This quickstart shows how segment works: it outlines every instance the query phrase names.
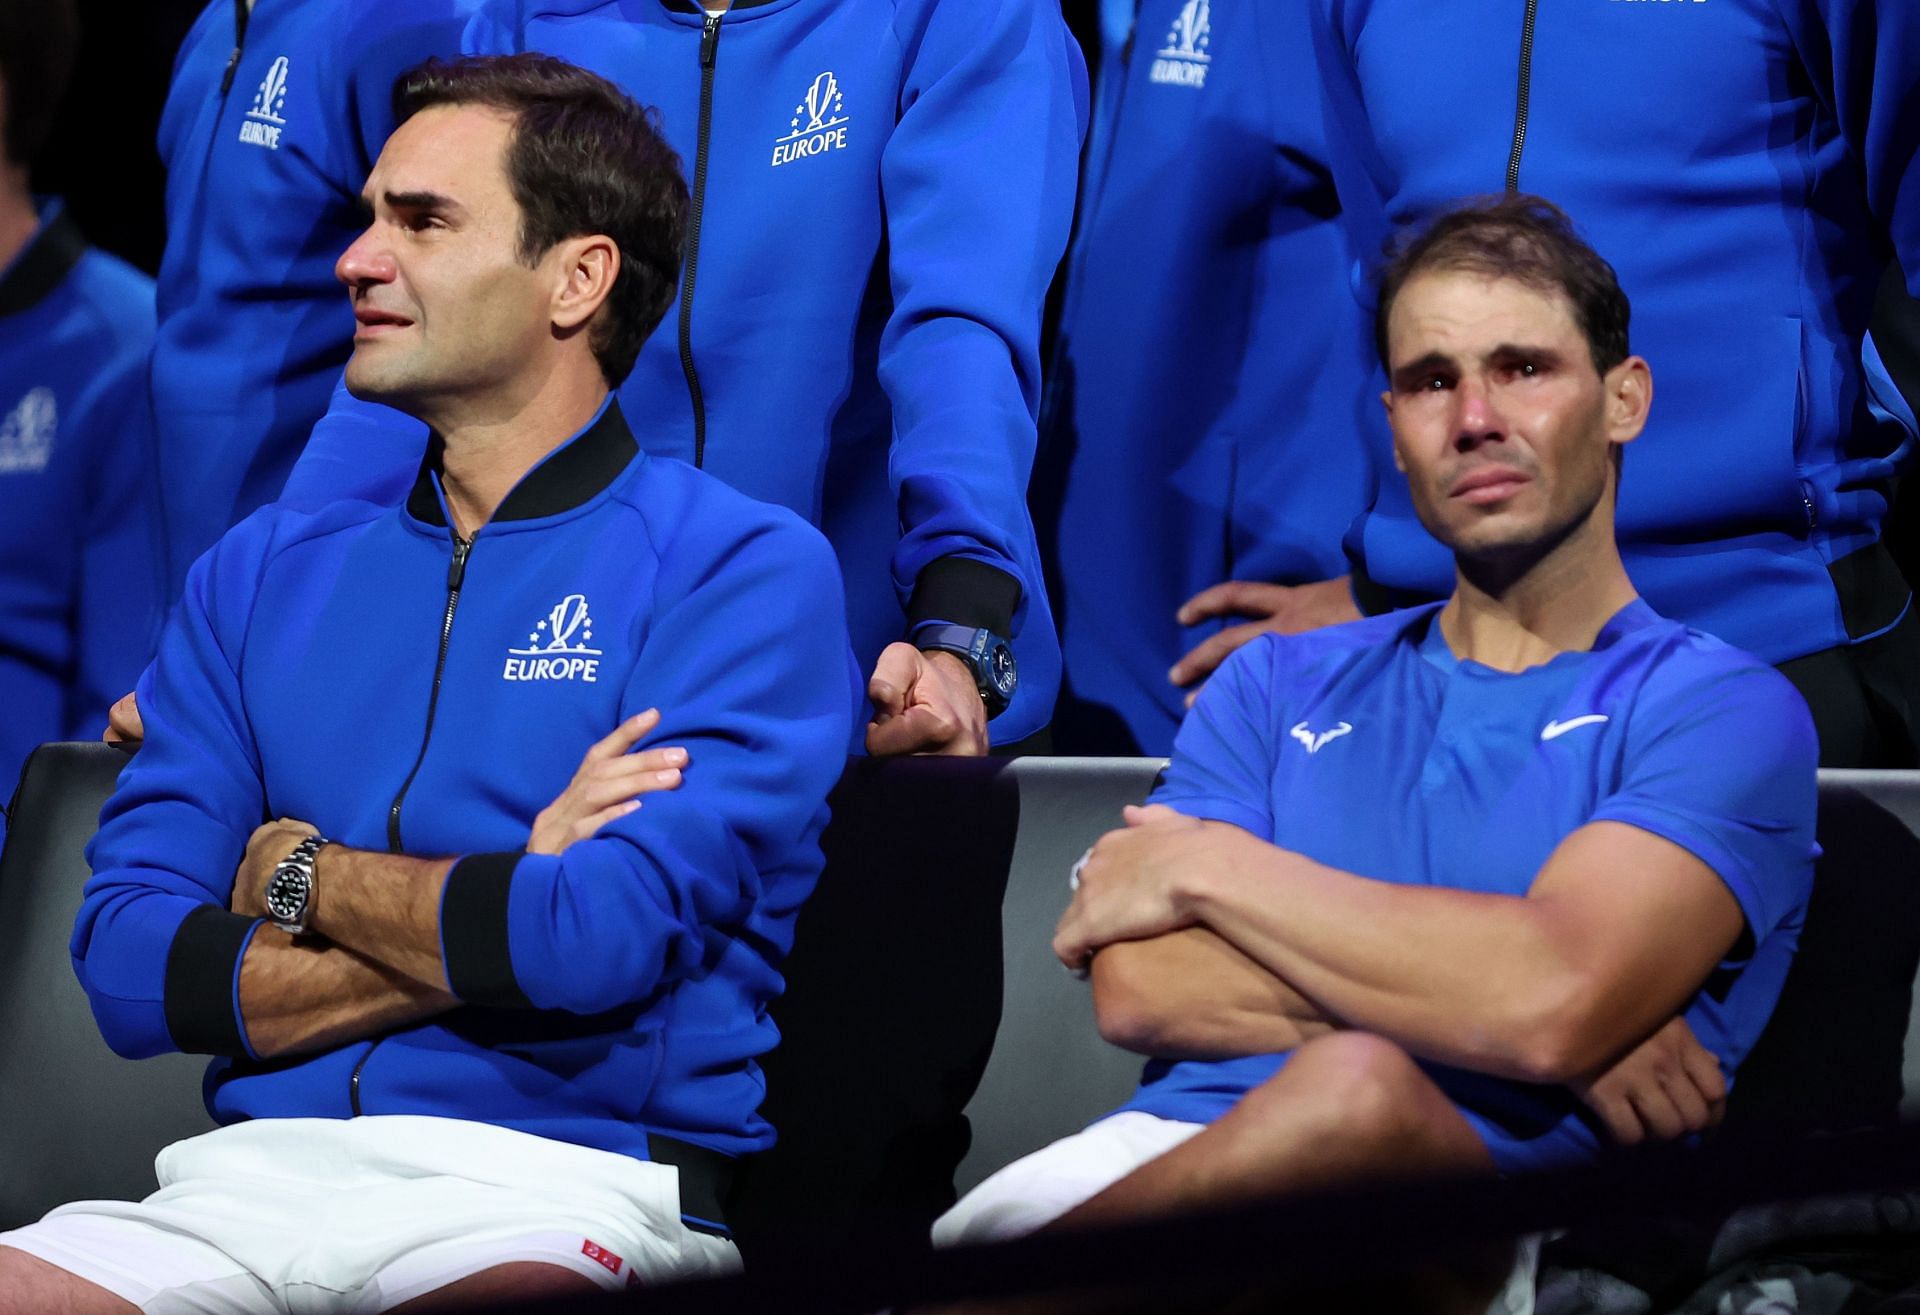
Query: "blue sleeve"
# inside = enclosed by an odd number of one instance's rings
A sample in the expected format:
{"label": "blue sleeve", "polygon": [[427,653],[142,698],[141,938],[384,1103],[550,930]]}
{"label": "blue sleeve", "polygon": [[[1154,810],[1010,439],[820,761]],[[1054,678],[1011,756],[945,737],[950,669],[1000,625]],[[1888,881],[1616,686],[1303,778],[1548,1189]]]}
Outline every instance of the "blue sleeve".
{"label": "blue sleeve", "polygon": [[396,506],[406,499],[426,449],[427,429],[424,423],[384,405],[355,398],[340,379],[335,386],[327,412],[315,426],[282,491],[280,503],[299,510],[314,511],[335,501],[358,500],[381,506]]}
{"label": "blue sleeve", "polygon": [[1260,636],[1233,653],[1206,683],[1178,730],[1169,764],[1148,800],[1192,816],[1229,823],[1271,843],[1274,831],[1271,796],[1274,762],[1276,711],[1271,682],[1276,665],[1274,636]]}
{"label": "blue sleeve", "polygon": [[1795,26],[1801,55],[1848,148],[1863,169],[1870,211],[1887,231],[1904,270],[1910,294],[1920,298],[1920,165],[1915,164],[1920,134],[1920,7],[1907,0],[1780,0],[1799,19]]}
{"label": "blue sleeve", "polygon": [[984,615],[956,615],[956,605],[910,601],[923,574],[943,558],[975,562],[1002,572],[1020,585],[1013,632],[1039,583],[1021,578],[1018,536],[1029,533],[1026,494],[1035,446],[1040,383],[1039,341],[1043,303],[1069,234],[1087,106],[1086,72],[1077,45],[1049,0],[974,0],[958,4],[922,2],[895,21],[906,56],[898,118],[880,162],[893,306],[879,347],[879,378],[892,406],[894,432],[889,469],[903,533],[892,562],[895,585],[914,618],[988,625]]}
{"label": "blue sleeve", "polygon": [[147,737],[121,776],[87,854],[94,875],[85,888],[70,947],[75,968],[107,1043],[122,1056],[141,1057],[172,1050],[231,1055],[249,1054],[235,998],[240,960],[257,923],[228,912],[234,874],[253,831],[267,814],[261,770],[239,690],[239,653],[258,584],[270,522],[257,514],[196,562],[161,639],[158,657],[136,686]]}
{"label": "blue sleeve", "polygon": [[1770,669],[1743,661],[1695,680],[1651,681],[1634,706],[1626,743],[1627,760],[1619,788],[1601,802],[1592,819],[1625,823],[1664,838],[1691,852],[1721,877],[1740,904],[1755,945],[1802,913],[1811,888],[1817,799],[1817,738],[1805,703],[1785,678]]}
{"label": "blue sleeve", "polygon": [[852,666],[837,562],[819,533],[783,513],[741,541],[663,571],[656,612],[627,688],[622,716],[658,706],[662,724],[641,746],[684,745],[690,761],[679,789],[646,796],[643,807],[559,855],[475,854],[456,863],[443,895],[441,933],[447,977],[460,999],[497,1007],[538,1007],[589,1015],[645,999],[668,983],[711,969],[719,940],[739,937],[756,914],[796,908],[817,875],[826,796],[842,770],[854,730],[861,682]]}
{"label": "blue sleeve", "polygon": [[79,536],[74,617],[76,666],[65,696],[64,734],[73,739],[95,739],[105,730],[107,709],[130,690],[152,656],[162,618],[164,589],[157,495],[153,466],[154,440],[147,374],[153,334],[151,284],[142,280],[141,319],[134,320],[135,305],[122,307],[114,356],[102,365],[99,384],[78,423],[85,433],[90,463],[89,487]]}

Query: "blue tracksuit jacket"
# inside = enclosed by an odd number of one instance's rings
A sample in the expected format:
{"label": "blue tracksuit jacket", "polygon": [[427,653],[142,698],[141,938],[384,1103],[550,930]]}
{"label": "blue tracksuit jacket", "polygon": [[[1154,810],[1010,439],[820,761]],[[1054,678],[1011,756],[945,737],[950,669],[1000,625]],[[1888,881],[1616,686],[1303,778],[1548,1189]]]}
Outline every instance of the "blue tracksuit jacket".
{"label": "blue tracksuit jacket", "polygon": [[453,53],[473,0],[255,0],[242,26],[234,0],[211,0],[181,45],[157,138],[165,166],[168,239],[158,279],[159,334],[151,366],[170,590],[177,593],[188,566],[230,526],[278,495],[350,352],[353,316],[333,273],[334,261],[363,225],[358,192],[392,126],[391,86],[398,73],[431,55]]}
{"label": "blue tracksuit jacket", "polygon": [[41,226],[25,249],[0,274],[0,802],[11,796],[24,759],[42,741],[99,736],[110,704],[129,689],[150,655],[160,617],[144,374],[155,322],[152,280],[115,258],[89,248],[57,201],[41,208]]}
{"label": "blue tracksuit jacket", "polygon": [[[818,533],[784,510],[753,502],[680,463],[641,455],[616,406],[525,477],[466,548],[452,536],[430,458],[403,506],[339,503],[313,515],[269,507],[238,527],[196,565],[139,691],[148,737],[104,811],[71,952],[108,1043],[128,1056],[178,1049],[216,1054],[206,1089],[216,1119],[406,1113],[466,1118],[645,1159],[648,1132],[668,1133],[731,1155],[768,1145],[756,1057],[777,1039],[767,1014],[798,909],[817,877],[826,795],[845,761],[857,700],[833,555]],[[440,924],[447,974],[463,1008],[377,1038],[267,1064],[253,1058],[237,1007],[238,967],[256,923],[227,912],[236,864],[262,818],[297,816],[351,847],[460,858],[447,883]],[[625,717],[657,704],[665,716],[649,742],[687,746],[685,783],[556,857],[522,853],[535,813],[563,790],[587,748]]]}
{"label": "blue tracksuit jacket", "polygon": [[[1920,122],[1911,111],[1920,89],[1920,8],[1900,0],[1714,0],[1710,3],[1598,0],[1540,4],[1532,26],[1525,118],[1515,116],[1528,6],[1503,0],[1312,0],[1343,202],[1363,249],[1375,246],[1385,223],[1411,221],[1464,194],[1496,192],[1509,183],[1560,203],[1617,271],[1633,305],[1633,346],[1652,363],[1656,394],[1648,430],[1626,455],[1618,519],[1622,551],[1637,588],[1658,611],[1776,663],[1871,635],[1893,623],[1907,603],[1905,586],[1869,588],[1871,553],[1887,502],[1885,482],[1905,456],[1910,435],[1870,414],[1860,352],[1878,278],[1895,249],[1920,293]],[[1451,585],[1450,559],[1416,524],[1403,481],[1391,477],[1385,424],[1370,428],[1381,471],[1378,498],[1352,541],[1373,581],[1406,595],[1440,595]]]}
{"label": "blue tracksuit jacket", "polygon": [[1220,623],[1184,630],[1173,618],[1179,605],[1201,589],[1231,578],[1303,583],[1345,574],[1341,539],[1365,503],[1366,457],[1356,434],[1378,416],[1358,413],[1352,381],[1368,372],[1371,348],[1362,315],[1327,271],[1345,268],[1345,249],[1313,86],[1308,23],[1301,6],[1149,0],[1141,8],[1117,94],[1107,155],[1091,159],[1047,404],[1036,502],[1043,528],[1058,515],[1052,555],[1068,683],[1055,738],[1062,751],[1167,754],[1184,710],[1184,692],[1168,683],[1167,669]]}
{"label": "blue tracksuit jacket", "polygon": [[[1021,689],[991,729],[997,743],[1023,738],[1049,722],[1060,664],[1025,500],[1040,387],[1038,342],[1042,301],[1068,235],[1085,104],[1085,71],[1052,0],[741,0],[712,23],[688,0],[496,0],[476,20],[466,44],[476,53],[532,49],[563,57],[608,77],[660,111],[664,134],[682,155],[695,200],[679,306],[644,348],[620,395],[628,414],[648,417],[648,449],[700,465],[750,495],[792,508],[822,527],[840,557],[856,651],[864,665],[921,619],[984,625],[1015,638]],[[371,464],[379,423],[351,407],[319,433],[287,496],[305,504],[345,491],[391,495],[418,454],[419,429]]]}

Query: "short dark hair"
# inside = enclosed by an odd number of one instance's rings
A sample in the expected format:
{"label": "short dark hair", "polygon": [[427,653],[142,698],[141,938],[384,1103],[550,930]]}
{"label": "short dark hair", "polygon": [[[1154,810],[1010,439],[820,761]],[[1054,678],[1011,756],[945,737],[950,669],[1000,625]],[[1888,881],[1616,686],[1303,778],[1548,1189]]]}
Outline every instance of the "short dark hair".
{"label": "short dark hair", "polygon": [[1577,234],[1570,218],[1554,204],[1534,195],[1469,198],[1392,243],[1380,275],[1375,317],[1375,343],[1382,365],[1389,368],[1387,337],[1388,317],[1399,292],[1414,275],[1432,270],[1464,271],[1512,280],[1565,297],[1586,340],[1596,370],[1603,375],[1629,357],[1630,304],[1611,265]]}
{"label": "short dark hair", "polygon": [[601,233],[615,240],[621,253],[620,270],[589,342],[609,386],[618,386],[630,372],[644,341],[663,318],[677,286],[685,236],[688,195],[679,157],[660,134],[655,111],[642,107],[608,80],[552,56],[527,54],[430,60],[400,75],[393,92],[396,123],[430,107],[478,105],[506,112],[515,120],[504,158],[508,184],[522,212],[519,256],[531,265],[560,240]]}
{"label": "short dark hair", "polygon": [[9,164],[31,165],[45,146],[74,67],[79,38],[79,26],[74,0],[0,0],[0,83],[4,88],[4,153]]}

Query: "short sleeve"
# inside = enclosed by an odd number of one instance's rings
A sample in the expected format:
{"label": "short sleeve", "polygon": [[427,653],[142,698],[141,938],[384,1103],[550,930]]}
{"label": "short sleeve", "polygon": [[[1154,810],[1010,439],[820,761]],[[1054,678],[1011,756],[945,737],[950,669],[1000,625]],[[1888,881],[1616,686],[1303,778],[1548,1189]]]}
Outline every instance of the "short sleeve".
{"label": "short sleeve", "polygon": [[1696,679],[1651,685],[1635,708],[1626,743],[1627,760],[1619,788],[1601,802],[1592,819],[1621,822],[1665,838],[1694,854],[1719,875],[1740,903],[1755,944],[1802,912],[1811,889],[1817,798],[1817,739],[1807,707],[1796,690],[1778,672],[1742,661]]}
{"label": "short sleeve", "polygon": [[1229,823],[1271,843],[1273,835],[1272,797],[1274,700],[1272,686],[1277,639],[1264,635],[1236,650],[1205,684],[1176,736],[1172,758],[1149,800],[1192,816]]}

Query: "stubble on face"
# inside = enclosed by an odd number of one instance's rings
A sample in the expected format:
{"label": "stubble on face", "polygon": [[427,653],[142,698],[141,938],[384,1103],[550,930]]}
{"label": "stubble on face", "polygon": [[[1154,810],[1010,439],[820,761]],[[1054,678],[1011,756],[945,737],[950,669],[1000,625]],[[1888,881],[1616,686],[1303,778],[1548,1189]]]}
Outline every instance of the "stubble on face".
{"label": "stubble on face", "polygon": [[381,401],[426,418],[440,405],[509,387],[516,373],[527,369],[548,329],[540,270],[522,260],[519,246],[521,214],[506,175],[505,153],[513,132],[512,116],[481,106],[437,106],[420,111],[395,130],[369,179],[365,193],[372,213],[370,228],[341,259],[340,274],[348,286],[356,317],[355,347],[346,369],[346,385],[355,396]]}
{"label": "stubble on face", "polygon": [[1515,281],[1470,271],[1442,270],[1419,273],[1401,288],[1389,320],[1390,389],[1387,398],[1397,463],[1407,476],[1413,505],[1425,528],[1454,552],[1463,572],[1515,579],[1569,543],[1597,530],[1596,514],[1611,495],[1611,446],[1607,437],[1605,387],[1565,297]]}

